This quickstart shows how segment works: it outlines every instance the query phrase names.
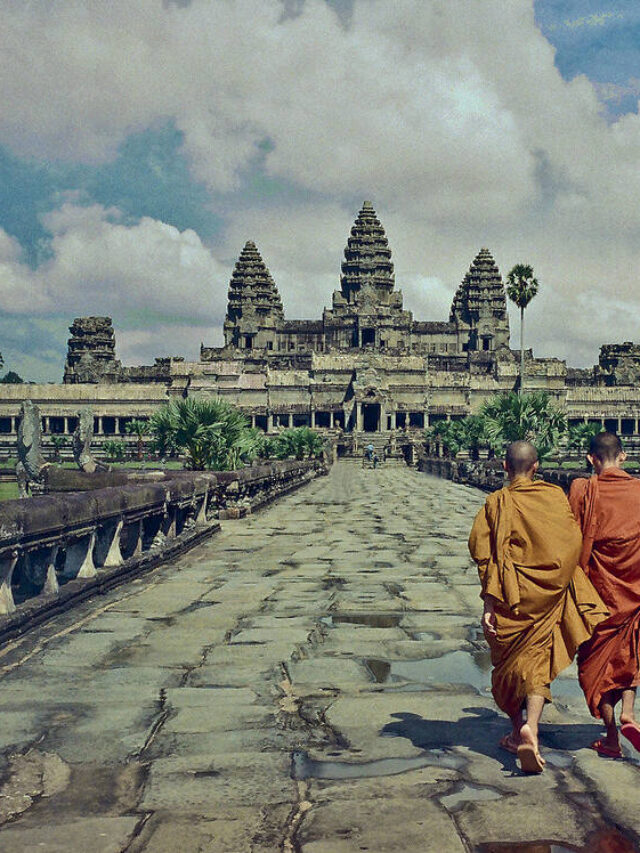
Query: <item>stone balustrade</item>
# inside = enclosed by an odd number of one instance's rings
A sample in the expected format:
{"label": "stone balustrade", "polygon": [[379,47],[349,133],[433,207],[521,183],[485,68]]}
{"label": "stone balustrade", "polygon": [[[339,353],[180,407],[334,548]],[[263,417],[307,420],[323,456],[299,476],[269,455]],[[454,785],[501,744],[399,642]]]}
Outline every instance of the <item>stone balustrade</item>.
{"label": "stone balustrade", "polygon": [[[73,601],[113,586],[130,576],[187,549],[220,528],[217,519],[240,517],[326,472],[325,463],[313,461],[284,461],[228,472],[171,472],[154,482],[135,482],[79,492],[56,493],[0,504],[0,640],[18,632],[18,627],[43,621],[48,611],[64,609]],[[88,482],[92,475],[83,475]]]}
{"label": "stone balustrade", "polygon": [[[507,483],[506,475],[499,460],[484,460],[476,461],[447,459],[443,458],[422,456],[417,463],[418,469],[440,477],[479,488],[485,491],[490,492],[500,488]],[[583,469],[545,469],[541,467],[538,475],[547,482],[560,486],[567,493],[572,481],[577,478],[591,476]]]}

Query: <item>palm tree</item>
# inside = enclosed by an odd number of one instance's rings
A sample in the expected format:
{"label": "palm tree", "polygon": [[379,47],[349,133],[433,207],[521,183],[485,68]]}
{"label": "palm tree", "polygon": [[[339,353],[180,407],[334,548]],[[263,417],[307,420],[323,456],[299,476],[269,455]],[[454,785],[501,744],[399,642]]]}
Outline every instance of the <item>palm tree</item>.
{"label": "palm tree", "polygon": [[125,429],[128,434],[136,435],[137,439],[137,460],[140,461],[143,459],[143,444],[144,436],[148,434],[150,430],[149,421],[138,419],[134,419],[126,424]]}
{"label": "palm tree", "polygon": [[481,413],[485,420],[486,435],[492,447],[496,449],[503,449],[505,445],[518,440],[530,441],[536,447],[540,460],[555,450],[561,438],[566,433],[566,415],[553,404],[547,392],[536,392],[529,394],[517,394],[512,392],[494,397],[483,406]]}
{"label": "palm tree", "polygon": [[570,449],[580,452],[588,452],[592,438],[597,434],[602,431],[602,427],[600,423],[592,422],[575,424],[569,427],[568,445]]}
{"label": "palm tree", "polygon": [[187,398],[171,401],[152,415],[150,426],[156,448],[161,454],[173,449],[181,451],[185,457],[186,466],[193,470],[232,470],[256,457],[260,444],[260,432],[250,427],[248,419],[225,401],[218,399]]}
{"label": "palm tree", "polygon": [[53,461],[60,462],[61,458],[61,448],[68,444],[68,438],[64,435],[57,434],[53,434],[50,440],[52,445],[54,449]]}
{"label": "palm tree", "polygon": [[425,434],[427,441],[435,441],[442,445],[445,451],[445,455],[455,458],[458,452],[464,448],[465,444],[465,429],[462,421],[439,421],[427,430]]}
{"label": "palm tree", "polygon": [[534,276],[533,269],[529,264],[516,264],[507,275],[507,296],[520,308],[520,380],[519,393],[523,393],[524,381],[524,313],[525,309],[536,295],[539,287],[537,280]]}

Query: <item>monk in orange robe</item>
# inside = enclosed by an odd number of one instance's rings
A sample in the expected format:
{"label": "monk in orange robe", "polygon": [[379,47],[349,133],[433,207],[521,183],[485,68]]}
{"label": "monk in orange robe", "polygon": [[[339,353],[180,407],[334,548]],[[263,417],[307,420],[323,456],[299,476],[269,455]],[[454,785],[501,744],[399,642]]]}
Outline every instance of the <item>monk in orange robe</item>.
{"label": "monk in orange robe", "polygon": [[550,685],[556,675],[570,664],[579,645],[590,637],[597,622],[606,617],[604,605],[578,564],[581,548],[581,535],[563,491],[559,487],[533,479],[539,465],[536,450],[529,442],[517,441],[507,448],[505,466],[511,484],[490,495],[475,519],[469,541],[470,552],[478,567],[484,603],[483,628],[490,647],[493,667],[492,690],[496,703],[511,719],[512,731],[500,741],[502,747],[517,754],[523,772],[541,772],[545,763],[538,746],[538,726],[545,703],[551,701]]}
{"label": "monk in orange robe", "polygon": [[592,638],[580,648],[578,658],[580,683],[592,715],[603,720],[606,727],[606,736],[590,745],[605,757],[622,757],[615,714],[616,704],[621,703],[620,732],[640,751],[640,727],[634,717],[634,700],[640,677],[639,651],[640,645],[640,482],[624,471],[620,466],[626,458],[619,437],[613,433],[603,432],[593,437],[588,458],[596,472],[592,478],[574,480],[570,490],[570,504],[583,532],[582,567],[606,604],[611,616],[598,625]]}

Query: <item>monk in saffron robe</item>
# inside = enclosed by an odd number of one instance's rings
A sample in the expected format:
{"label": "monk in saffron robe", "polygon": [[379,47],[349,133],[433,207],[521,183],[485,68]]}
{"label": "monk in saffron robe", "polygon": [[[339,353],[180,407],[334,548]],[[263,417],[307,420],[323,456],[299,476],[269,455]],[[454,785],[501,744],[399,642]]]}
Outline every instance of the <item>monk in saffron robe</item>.
{"label": "monk in saffron robe", "polygon": [[493,667],[492,690],[496,703],[511,719],[512,731],[500,741],[502,747],[517,754],[523,772],[541,772],[545,763],[538,746],[538,726],[545,703],[551,701],[550,684],[560,671],[570,664],[580,644],[590,638],[596,624],[606,616],[604,605],[578,564],[581,548],[581,535],[563,491],[557,486],[534,480],[538,462],[536,450],[529,442],[517,441],[507,448],[505,466],[511,483],[489,496],[476,518],[469,539],[470,552],[478,567],[484,603],[483,626],[490,648]]}
{"label": "monk in saffron robe", "polygon": [[593,437],[588,458],[596,472],[592,478],[574,480],[570,490],[570,504],[583,532],[582,567],[606,604],[611,616],[598,625],[593,636],[578,652],[579,679],[592,715],[603,720],[607,736],[590,745],[602,756],[615,758],[622,757],[615,714],[616,705],[621,702],[621,733],[640,751],[640,727],[634,717],[634,704],[636,689],[640,681],[639,647],[640,643],[640,482],[619,467],[626,458],[619,437],[613,433],[603,432]]}

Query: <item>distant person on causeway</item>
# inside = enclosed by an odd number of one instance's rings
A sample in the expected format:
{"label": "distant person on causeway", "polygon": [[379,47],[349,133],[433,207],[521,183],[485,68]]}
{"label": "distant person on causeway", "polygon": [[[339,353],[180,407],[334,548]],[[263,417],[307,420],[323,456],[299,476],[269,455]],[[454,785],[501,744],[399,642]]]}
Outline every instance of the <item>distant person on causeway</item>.
{"label": "distant person on causeway", "polygon": [[572,483],[569,499],[573,511],[583,531],[583,546],[580,561],[585,572],[606,604],[611,616],[598,625],[592,638],[580,648],[578,657],[580,682],[592,715],[603,720],[606,730],[606,738],[597,740],[591,745],[601,756],[616,758],[622,757],[615,714],[616,705],[621,704],[620,716],[621,734],[630,741],[636,750],[640,750],[640,727],[634,718],[634,703],[637,686],[640,682],[639,665],[640,623],[640,482],[620,468],[626,457],[618,436],[610,432],[601,432],[592,439],[588,458],[596,474],[589,479],[581,478]]}
{"label": "distant person on causeway", "polygon": [[562,489],[534,478],[539,463],[534,445],[519,440],[507,447],[504,466],[510,480],[509,485],[491,494],[475,519],[469,541],[470,552],[478,567],[484,604],[483,629],[491,650],[493,695],[497,704],[511,719],[512,729],[500,742],[501,747],[517,755],[523,772],[540,773],[545,763],[539,751],[538,726],[545,703],[551,701],[550,683],[570,663],[579,645],[590,638],[597,623],[605,618],[606,610],[599,596],[578,564],[581,548],[581,534]]}

